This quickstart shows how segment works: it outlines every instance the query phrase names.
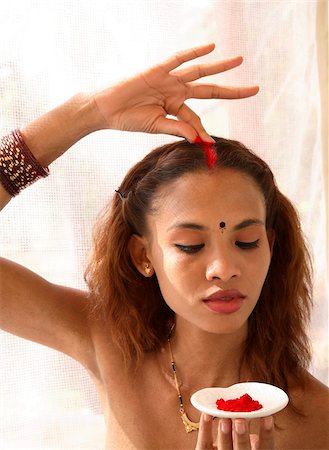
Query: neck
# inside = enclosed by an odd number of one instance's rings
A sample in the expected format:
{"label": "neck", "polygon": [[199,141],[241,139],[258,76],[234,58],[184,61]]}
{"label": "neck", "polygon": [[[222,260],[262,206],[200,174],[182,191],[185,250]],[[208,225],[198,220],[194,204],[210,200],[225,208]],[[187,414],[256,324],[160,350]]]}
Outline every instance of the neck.
{"label": "neck", "polygon": [[218,386],[226,387],[240,381],[243,376],[241,372],[241,360],[244,348],[244,344],[247,334],[247,326],[244,327],[231,334],[220,334],[210,333],[198,328],[178,317],[170,339],[178,377],[182,387],[193,390],[197,390],[205,387]]}

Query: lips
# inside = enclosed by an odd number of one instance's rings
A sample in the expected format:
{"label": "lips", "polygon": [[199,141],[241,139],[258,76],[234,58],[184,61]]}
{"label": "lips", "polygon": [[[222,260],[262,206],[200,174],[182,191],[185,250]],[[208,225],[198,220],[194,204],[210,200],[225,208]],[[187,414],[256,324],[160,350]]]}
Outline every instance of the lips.
{"label": "lips", "polygon": [[217,313],[230,314],[238,311],[241,307],[246,296],[239,291],[234,289],[230,290],[220,290],[203,300],[206,307],[212,311]]}

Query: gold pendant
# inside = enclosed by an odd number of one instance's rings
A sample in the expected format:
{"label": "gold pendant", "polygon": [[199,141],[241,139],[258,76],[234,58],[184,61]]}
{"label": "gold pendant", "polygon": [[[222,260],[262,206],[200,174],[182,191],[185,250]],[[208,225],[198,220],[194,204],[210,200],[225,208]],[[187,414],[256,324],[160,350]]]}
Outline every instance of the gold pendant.
{"label": "gold pendant", "polygon": [[193,431],[197,431],[199,428],[199,423],[192,422],[187,416],[185,412],[181,412],[181,418],[183,422],[185,429],[186,433],[189,433]]}

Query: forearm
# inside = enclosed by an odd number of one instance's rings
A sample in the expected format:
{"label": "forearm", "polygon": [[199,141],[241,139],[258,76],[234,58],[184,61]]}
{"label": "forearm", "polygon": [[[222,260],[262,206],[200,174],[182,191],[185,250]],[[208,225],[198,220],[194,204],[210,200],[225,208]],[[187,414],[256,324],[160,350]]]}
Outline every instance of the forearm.
{"label": "forearm", "polygon": [[[101,128],[101,118],[91,96],[83,94],[80,94],[73,97],[61,105],[24,126],[20,130],[25,143],[33,155],[42,167],[46,167],[59,157],[75,143],[88,134]],[[1,184],[0,187],[0,210],[9,202],[12,197]]]}
{"label": "forearm", "polygon": [[99,129],[97,117],[95,113],[95,107],[90,96],[84,94],[80,94],[73,97],[66,102],[21,128],[21,132],[25,142],[35,157],[40,163],[44,167],[50,164],[68,150],[74,144],[82,138],[90,133]]}

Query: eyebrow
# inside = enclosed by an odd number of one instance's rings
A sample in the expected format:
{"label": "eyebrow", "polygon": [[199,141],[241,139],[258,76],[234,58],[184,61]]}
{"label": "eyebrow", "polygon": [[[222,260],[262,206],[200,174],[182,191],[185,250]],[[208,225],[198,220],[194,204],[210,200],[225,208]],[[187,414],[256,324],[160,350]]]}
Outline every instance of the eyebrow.
{"label": "eyebrow", "polygon": [[208,230],[208,227],[195,223],[184,222],[180,222],[172,225],[166,230],[169,231],[173,229],[183,229],[187,228],[188,229],[197,230],[201,231]]}
{"label": "eyebrow", "polygon": [[247,219],[236,225],[233,229],[236,231],[246,228],[253,225],[265,225],[263,221],[258,219]]}
{"label": "eyebrow", "polygon": [[[167,232],[173,229],[189,229],[193,230],[204,231],[209,230],[209,228],[203,225],[191,222],[179,222],[174,224],[167,229]],[[263,221],[259,219],[246,219],[233,227],[233,231],[237,231],[248,227],[254,225],[265,225]]]}

